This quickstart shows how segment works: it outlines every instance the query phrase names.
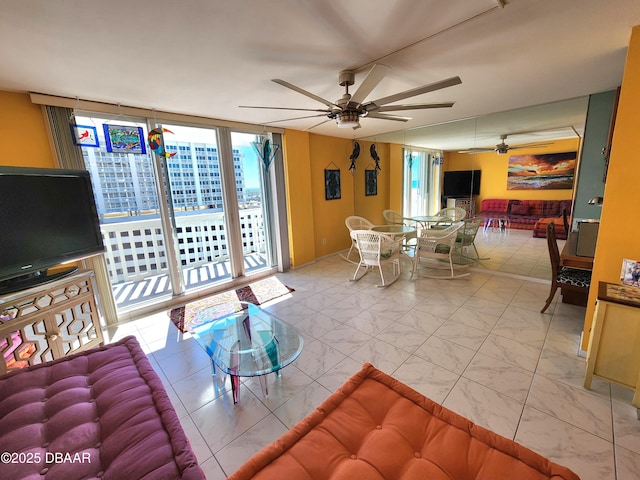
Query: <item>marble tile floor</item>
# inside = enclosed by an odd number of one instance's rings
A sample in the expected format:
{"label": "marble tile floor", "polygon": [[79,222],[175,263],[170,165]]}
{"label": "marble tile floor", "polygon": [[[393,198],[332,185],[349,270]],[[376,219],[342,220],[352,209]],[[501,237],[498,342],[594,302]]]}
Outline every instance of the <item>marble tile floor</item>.
{"label": "marble tile floor", "polygon": [[[474,267],[505,273],[548,280],[551,275],[551,270],[547,242],[546,238],[533,238],[531,230],[508,229],[502,232],[496,229],[487,230],[479,230],[476,236],[475,243],[483,260],[478,262]],[[561,252],[566,240],[557,240],[558,247]]]}
{"label": "marble tile floor", "polygon": [[190,335],[178,332],[165,311],[110,329],[111,341],[130,334],[136,335],[166,387],[192,445],[208,479],[224,479],[259,449],[271,442],[313,410],[316,406],[367,361],[446,407],[573,470],[584,480],[640,480],[640,422],[631,403],[632,391],[595,379],[591,391],[582,386],[586,361],[578,355],[585,308],[559,303],[559,293],[546,314],[538,313],[549,291],[549,284],[475,268],[470,276],[453,280],[428,279],[420,275],[409,280],[410,264],[404,259],[401,279],[385,289],[376,288],[377,272],[370,273],[357,282],[349,282],[355,267],[336,255],[277,276],[296,291],[262,306],[298,328],[306,341],[301,356],[278,376],[268,375],[269,397],[263,397],[257,378],[243,379],[239,404],[233,405],[228,379],[225,389],[215,392],[209,358]]}

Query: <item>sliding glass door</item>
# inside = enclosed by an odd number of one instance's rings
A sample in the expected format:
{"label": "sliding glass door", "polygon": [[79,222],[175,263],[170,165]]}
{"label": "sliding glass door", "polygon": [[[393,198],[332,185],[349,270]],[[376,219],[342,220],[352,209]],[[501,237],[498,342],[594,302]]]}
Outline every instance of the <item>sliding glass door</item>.
{"label": "sliding glass door", "polygon": [[253,134],[237,132],[231,132],[231,137],[234,162],[234,171],[236,175],[235,186],[242,237],[242,249],[245,271],[249,272],[275,264],[272,190],[268,174],[272,158],[263,159],[261,156],[271,157],[276,153],[263,145],[266,139]]}
{"label": "sliding glass door", "polygon": [[153,122],[149,120],[91,115],[75,118],[96,141],[82,146],[86,168],[90,171],[107,251],[106,260],[118,312],[131,310],[162,297],[168,297],[230,282],[234,278],[270,269],[275,265],[271,232],[273,215],[269,207],[270,182],[255,145],[262,138],[254,134],[231,132],[227,129]]}
{"label": "sliding glass door", "polygon": [[404,217],[432,215],[441,209],[440,190],[442,157],[440,153],[418,150],[404,149],[403,212]]}

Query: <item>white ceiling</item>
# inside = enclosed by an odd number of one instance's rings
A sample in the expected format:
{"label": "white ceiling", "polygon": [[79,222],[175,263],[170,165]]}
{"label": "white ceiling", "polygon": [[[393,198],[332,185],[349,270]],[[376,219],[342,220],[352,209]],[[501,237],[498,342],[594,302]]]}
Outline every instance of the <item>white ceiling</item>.
{"label": "white ceiling", "polygon": [[[358,130],[339,128],[331,121],[310,130],[315,133],[350,138],[393,139],[398,142],[433,148],[458,149],[496,145],[501,134],[544,129],[556,136],[581,134],[584,127],[585,96],[620,86],[631,27],[640,23],[640,1],[636,0],[427,0],[269,0],[111,0],[107,2],[84,0],[1,0],[0,11],[0,90],[27,91],[258,124],[309,114],[295,111],[242,109],[239,104],[320,109],[324,105],[269,80],[279,78],[333,102],[345,92],[336,79],[340,69],[356,69],[354,92],[374,62],[389,66],[389,72],[366,100],[372,100],[458,75],[463,84],[404,100],[401,104],[455,101],[453,108],[398,112],[413,119],[406,123],[364,117]],[[305,131],[323,118],[277,122],[272,125]],[[533,136],[508,136],[507,144],[547,139],[547,133]]]}

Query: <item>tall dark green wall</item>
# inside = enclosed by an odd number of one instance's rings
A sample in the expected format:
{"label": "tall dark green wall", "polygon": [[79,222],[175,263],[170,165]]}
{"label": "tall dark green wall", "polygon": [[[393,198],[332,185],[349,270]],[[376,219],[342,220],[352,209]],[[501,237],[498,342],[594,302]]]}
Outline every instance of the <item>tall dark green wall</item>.
{"label": "tall dark green wall", "polygon": [[573,212],[574,228],[577,220],[586,219],[600,219],[601,207],[587,204],[590,198],[597,197],[602,197],[604,193],[604,184],[603,179],[605,160],[604,150],[607,146],[612,115],[616,99],[616,90],[590,95],[589,100],[580,162],[574,199]]}

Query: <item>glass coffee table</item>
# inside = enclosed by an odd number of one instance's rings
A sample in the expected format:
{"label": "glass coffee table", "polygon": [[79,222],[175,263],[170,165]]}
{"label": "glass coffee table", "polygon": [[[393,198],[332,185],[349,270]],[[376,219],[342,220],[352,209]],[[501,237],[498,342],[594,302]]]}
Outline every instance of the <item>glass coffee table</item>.
{"label": "glass coffee table", "polygon": [[280,370],[294,361],[301,353],[303,346],[303,338],[295,328],[254,304],[247,302],[233,302],[239,305],[233,311],[219,315],[207,322],[207,309],[203,310],[198,319],[202,324],[193,329],[194,337],[211,358],[214,376],[217,376],[217,369],[230,376],[234,404],[238,402],[239,396],[240,377],[258,376],[264,395],[268,395],[267,381],[261,377],[274,371],[279,377]]}

